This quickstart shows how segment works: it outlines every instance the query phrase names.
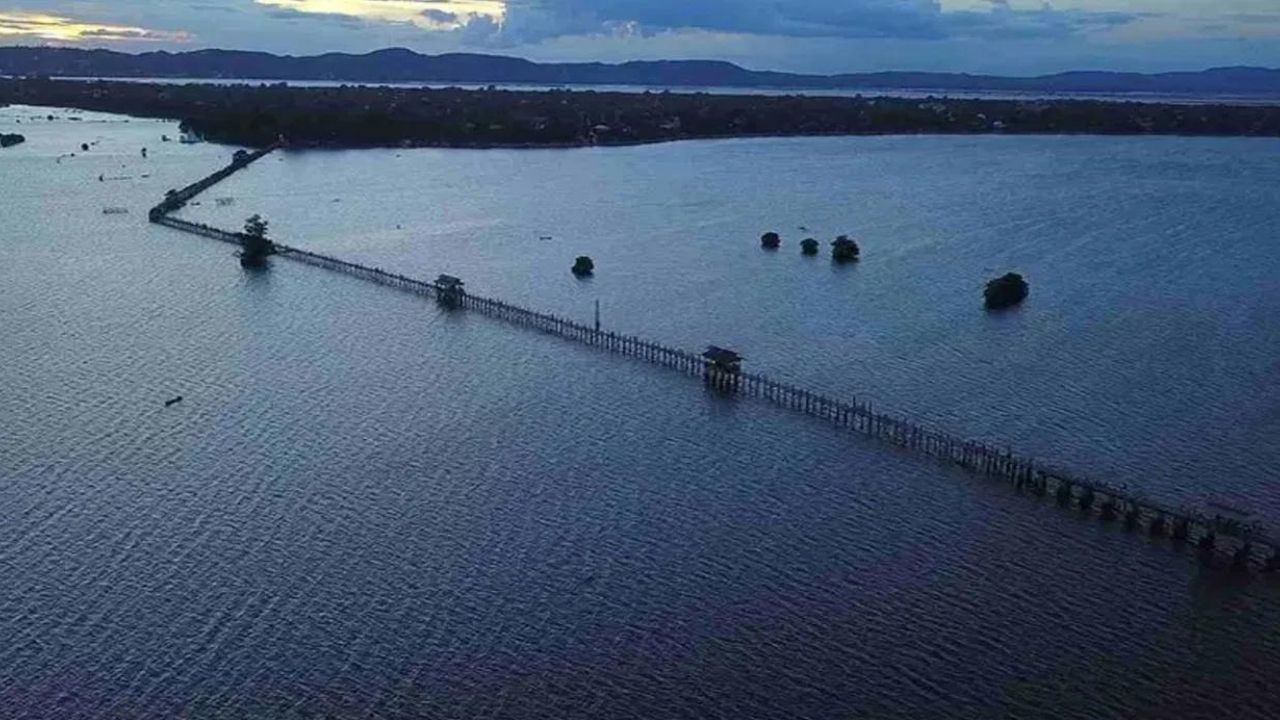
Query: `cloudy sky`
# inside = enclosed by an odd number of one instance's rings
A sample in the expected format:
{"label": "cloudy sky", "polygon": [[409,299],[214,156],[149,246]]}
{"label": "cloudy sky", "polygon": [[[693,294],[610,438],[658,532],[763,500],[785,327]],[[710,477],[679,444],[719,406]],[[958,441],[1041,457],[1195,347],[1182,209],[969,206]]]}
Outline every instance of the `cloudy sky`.
{"label": "cloudy sky", "polygon": [[538,60],[616,60],[664,58],[710,58],[730,60],[755,68],[826,72],[908,69],[1028,74],[1071,69],[1115,69],[1153,71],[1244,64],[1280,67],[1280,0],[0,0],[0,44],[59,44],[135,50],[219,47],[304,55],[333,50],[359,52],[394,46],[429,52],[471,51],[519,55]]}

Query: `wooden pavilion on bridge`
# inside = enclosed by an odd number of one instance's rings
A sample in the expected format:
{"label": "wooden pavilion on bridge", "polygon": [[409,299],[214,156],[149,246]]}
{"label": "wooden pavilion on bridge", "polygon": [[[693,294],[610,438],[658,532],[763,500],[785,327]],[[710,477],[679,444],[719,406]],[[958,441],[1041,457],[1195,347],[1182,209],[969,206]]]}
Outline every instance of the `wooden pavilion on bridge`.
{"label": "wooden pavilion on bridge", "polygon": [[736,373],[740,371],[743,358],[740,354],[732,350],[712,345],[703,353],[703,357],[707,359],[716,369],[725,372]]}
{"label": "wooden pavilion on bridge", "polygon": [[736,389],[743,359],[741,355],[735,351],[713,345],[708,347],[702,355],[708,362],[706,369],[705,380],[710,384],[725,389]]}
{"label": "wooden pavilion on bridge", "polygon": [[463,297],[465,293],[464,287],[465,283],[459,278],[445,274],[441,274],[436,280],[434,284],[438,292],[438,300],[442,303],[454,307],[461,306]]}

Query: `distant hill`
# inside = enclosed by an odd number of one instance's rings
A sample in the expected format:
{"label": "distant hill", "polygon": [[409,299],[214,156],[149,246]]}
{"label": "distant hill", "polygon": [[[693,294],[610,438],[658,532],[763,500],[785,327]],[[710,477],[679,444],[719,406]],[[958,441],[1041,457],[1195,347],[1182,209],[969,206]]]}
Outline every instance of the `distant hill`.
{"label": "distant hill", "polygon": [[618,63],[536,63],[519,58],[474,54],[423,55],[406,49],[387,49],[361,55],[334,53],[305,57],[281,56],[256,52],[209,50],[179,53],[153,52],[134,55],[104,50],[36,47],[1,47],[0,75],[29,75],[77,77],[232,79],[367,82],[426,82],[627,85],[670,87],[720,87],[865,90],[896,89],[951,91],[1093,93],[1135,93],[1280,97],[1280,70],[1248,67],[1217,68],[1203,71],[1150,74],[1106,72],[1072,72],[1034,77],[1010,77],[945,73],[895,72],[828,75],[813,75],[749,70],[725,61],[663,61]]}

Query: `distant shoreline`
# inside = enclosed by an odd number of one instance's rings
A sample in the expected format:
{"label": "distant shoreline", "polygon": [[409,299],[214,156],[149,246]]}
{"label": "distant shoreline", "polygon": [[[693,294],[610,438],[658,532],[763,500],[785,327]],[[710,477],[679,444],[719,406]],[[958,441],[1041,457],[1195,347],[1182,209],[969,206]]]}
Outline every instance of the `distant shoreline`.
{"label": "distant shoreline", "polygon": [[[1250,136],[1234,134],[1197,134],[1193,135],[1071,132],[1034,132],[1012,133],[986,132],[945,132],[924,131],[920,132],[848,132],[736,135],[685,136],[661,139],[610,142],[543,144],[519,143],[497,144],[453,144],[429,143],[393,146],[378,145],[360,146],[287,146],[291,150],[342,152],[360,150],[560,150],[601,148],[605,149],[652,146],[682,143],[743,140],[770,140],[895,137],[1137,137],[1182,137],[1271,139],[1280,141],[1280,136]],[[217,144],[227,144],[216,141],[208,141]]]}
{"label": "distant shoreline", "polygon": [[300,87],[277,85],[172,85],[115,81],[78,81],[35,79],[0,79],[0,103],[66,108],[180,121],[184,128],[211,142],[261,148],[284,139],[289,147],[327,149],[396,148],[535,149],[632,146],[692,140],[893,135],[1039,135],[1280,137],[1280,105],[1191,105],[1083,100],[1025,100],[631,93],[558,90],[534,91],[439,89],[358,86]]}
{"label": "distant shoreline", "polygon": [[702,89],[791,90],[807,93],[879,93],[885,90],[916,90],[927,93],[961,94],[1024,93],[1061,95],[1126,94],[1280,98],[1280,69],[1241,66],[1154,73],[1083,70],[1028,76],[906,70],[821,74],[749,69],[729,62],[710,60],[665,60],[621,62],[542,63],[511,56],[464,53],[426,55],[402,48],[389,48],[361,54],[334,52],[310,56],[289,56],[221,49],[137,54],[80,48],[0,46],[0,75],[82,78],[197,79],[219,82],[226,78],[242,78],[265,82],[294,82],[375,83],[554,86],[611,86]]}
{"label": "distant shoreline", "polygon": [[[1122,91],[992,90],[937,87],[881,87],[725,86],[721,85],[561,83],[500,82],[496,83],[432,81],[402,82],[347,81],[242,77],[236,78],[126,76],[53,76],[47,79],[80,82],[119,82],[139,84],[236,86],[284,85],[300,88],[328,88],[357,87],[438,90],[484,90],[490,87],[510,92],[540,92],[561,91],[632,94],[662,93],[753,96],[849,97],[927,100],[1081,101],[1183,105],[1280,106],[1280,91],[1265,93]],[[0,79],[22,79],[1,73]]]}

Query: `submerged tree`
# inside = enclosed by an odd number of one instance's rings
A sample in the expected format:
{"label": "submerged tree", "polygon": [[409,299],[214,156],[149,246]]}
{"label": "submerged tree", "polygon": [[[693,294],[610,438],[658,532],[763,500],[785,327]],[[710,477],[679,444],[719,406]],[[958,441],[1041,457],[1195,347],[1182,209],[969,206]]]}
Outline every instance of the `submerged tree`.
{"label": "submerged tree", "polygon": [[583,277],[592,275],[594,271],[594,261],[588,256],[578,256],[571,270],[576,276]]}
{"label": "submerged tree", "polygon": [[984,293],[986,308],[990,310],[1004,309],[1021,303],[1029,295],[1029,286],[1023,277],[1019,274],[1010,272],[987,283]]}
{"label": "submerged tree", "polygon": [[267,238],[268,222],[259,215],[255,214],[246,220],[243,231],[240,235],[242,250],[240,254],[240,260],[243,267],[264,267],[267,257],[276,252],[274,244]]}
{"label": "submerged tree", "polygon": [[767,232],[761,236],[761,246],[766,249],[778,249],[781,244],[781,236],[776,232]]}
{"label": "submerged tree", "polygon": [[860,248],[857,243],[846,235],[842,235],[832,242],[832,259],[838,263],[842,263],[860,260]]}
{"label": "submerged tree", "polygon": [[801,242],[801,250],[803,255],[810,256],[817,255],[819,250],[819,245],[818,241],[812,238],[808,238]]}

